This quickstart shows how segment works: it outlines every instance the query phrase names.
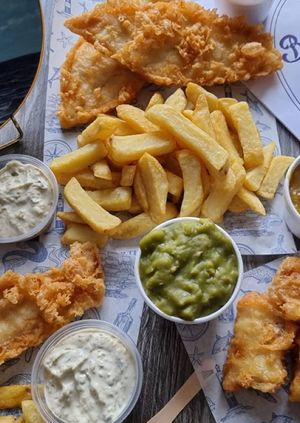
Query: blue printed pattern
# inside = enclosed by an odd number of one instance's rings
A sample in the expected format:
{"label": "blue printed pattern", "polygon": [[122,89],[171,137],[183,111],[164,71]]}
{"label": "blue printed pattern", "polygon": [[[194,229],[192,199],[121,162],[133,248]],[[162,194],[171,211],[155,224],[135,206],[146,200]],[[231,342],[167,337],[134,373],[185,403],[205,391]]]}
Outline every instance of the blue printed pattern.
{"label": "blue printed pattern", "polygon": [[[234,305],[234,310],[225,313],[217,319],[205,325],[193,326],[192,333],[188,331],[189,326],[177,326],[193,366],[197,372],[208,403],[216,421],[224,423],[295,423],[299,421],[299,405],[288,403],[288,390],[286,385],[278,393],[272,394],[251,390],[234,393],[223,392],[222,383],[222,370],[226,357],[230,340],[233,333],[233,319],[237,300]],[[282,259],[280,259],[245,273],[243,283],[243,288],[239,295],[239,299],[245,292],[254,291],[265,292],[266,286],[271,280]]]}
{"label": "blue printed pattern", "polygon": [[[89,309],[80,319],[101,319],[113,323],[130,335],[135,342],[138,335],[143,306],[143,302],[136,284],[134,274],[134,266],[137,242],[130,247],[113,242],[108,245],[103,253],[103,263],[106,280],[106,297],[102,307]],[[89,0],[57,0],[54,5],[54,17],[50,48],[45,123],[44,161],[49,165],[53,159],[69,152],[76,148],[76,140],[79,130],[65,131],[61,130],[56,114],[59,102],[59,89],[60,67],[68,50],[74,43],[77,37],[66,29],[63,24],[65,19],[75,14],[79,14],[93,7],[97,1]],[[10,269],[22,273],[31,272],[44,272],[54,266],[60,266],[64,259],[68,257],[68,248],[60,246],[60,236],[63,231],[63,224],[60,219],[56,219],[47,232],[37,239],[11,246],[9,251],[4,247],[0,247],[0,271],[4,272]],[[16,383],[29,383],[32,364],[38,348],[31,348],[19,357],[7,362],[0,367],[0,385]],[[66,209],[61,191],[59,198],[57,210],[62,211]],[[15,410],[16,415],[19,410]]]}

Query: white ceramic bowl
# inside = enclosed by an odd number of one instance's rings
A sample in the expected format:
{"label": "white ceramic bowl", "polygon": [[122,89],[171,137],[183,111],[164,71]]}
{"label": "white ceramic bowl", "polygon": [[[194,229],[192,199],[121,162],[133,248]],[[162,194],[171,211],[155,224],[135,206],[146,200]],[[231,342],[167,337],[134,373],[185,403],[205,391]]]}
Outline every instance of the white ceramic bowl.
{"label": "white ceramic bowl", "polygon": [[290,186],[290,182],[292,175],[294,171],[300,164],[300,156],[298,156],[289,167],[285,177],[284,184],[284,199],[285,203],[284,214],[284,218],[287,225],[290,230],[296,237],[300,238],[300,215],[296,209],[291,199],[289,188]]}
{"label": "white ceramic bowl", "polygon": [[[229,234],[223,229],[216,224],[217,229],[231,241],[234,250],[237,258],[238,266],[238,278],[234,289],[229,299],[221,308],[214,312],[208,315],[191,320],[185,320],[181,318],[176,316],[172,316],[165,313],[156,306],[148,296],[145,290],[140,277],[139,270],[139,264],[142,250],[138,249],[136,257],[135,266],[135,275],[138,286],[143,297],[148,306],[156,313],[162,317],[170,321],[181,324],[200,324],[214,319],[224,312],[233,302],[237,296],[241,285],[243,274],[243,261],[239,250],[235,242]],[[153,231],[157,229],[166,227],[174,223],[186,221],[199,221],[199,218],[195,217],[183,217],[179,218],[175,218],[162,223],[155,227]]]}
{"label": "white ceramic bowl", "polygon": [[51,223],[55,214],[58,200],[59,190],[56,178],[50,168],[40,160],[30,156],[19,154],[11,154],[7,155],[0,156],[0,170],[9,162],[13,160],[19,161],[23,164],[29,164],[38,168],[44,175],[48,180],[52,189],[53,201],[48,213],[37,225],[27,232],[22,234],[11,237],[0,237],[0,244],[8,244],[28,240],[37,236],[47,229]]}
{"label": "white ceramic bowl", "polygon": [[47,339],[40,349],[33,364],[31,382],[32,397],[41,415],[46,423],[66,423],[59,418],[51,411],[46,402],[44,388],[44,371],[43,362],[47,355],[52,349],[69,336],[79,332],[92,330],[106,332],[118,338],[131,355],[134,361],[136,376],[135,386],[131,395],[120,414],[112,423],[119,423],[123,422],[133,409],[140,395],[143,379],[143,373],[141,357],[135,345],[129,336],[117,327],[107,322],[94,319],[88,320],[80,320],[67,325],[57,331]]}

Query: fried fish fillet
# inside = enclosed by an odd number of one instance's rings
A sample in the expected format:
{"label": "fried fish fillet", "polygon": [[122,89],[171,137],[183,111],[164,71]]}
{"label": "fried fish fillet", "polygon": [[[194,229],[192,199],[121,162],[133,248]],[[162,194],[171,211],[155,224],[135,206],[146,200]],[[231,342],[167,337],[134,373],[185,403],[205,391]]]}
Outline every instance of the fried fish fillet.
{"label": "fried fish fillet", "polygon": [[175,0],[171,2],[146,2],[142,0],[108,0],[107,3],[98,4],[92,11],[66,20],[65,25],[72,31],[80,35],[93,44],[97,50],[115,59],[131,70],[140,74],[147,80],[160,85],[180,84],[185,85],[191,81],[204,85],[211,85],[239,81],[270,74],[282,67],[281,53],[274,48],[271,34],[263,32],[262,26],[249,25],[242,17],[232,18],[225,16],[218,16],[215,10],[206,10],[194,2]]}
{"label": "fried fish fillet", "polygon": [[145,82],[139,75],[135,74],[115,60],[106,56],[99,51],[95,49],[93,45],[80,38],[70,51],[61,69],[60,90],[61,101],[57,115],[63,128],[69,128],[78,125],[88,123],[101,113],[107,112],[119,105],[133,100]]}
{"label": "fried fish fillet", "polygon": [[240,299],[237,306],[237,316],[234,327],[234,335],[231,341],[226,362],[224,366],[224,373],[223,386],[226,391],[233,391],[243,388],[253,388],[265,392],[273,392],[279,388],[284,382],[287,375],[287,372],[283,364],[284,354],[292,345],[296,331],[296,325],[290,322],[286,322],[280,317],[275,314],[275,310],[272,304],[270,303],[266,294],[260,294],[256,292],[250,292]]}
{"label": "fried fish fillet", "polygon": [[295,402],[300,402],[300,333],[298,333],[295,343],[297,344],[297,351],[298,357],[296,362],[295,371],[294,377],[291,383],[289,393],[289,400]]}
{"label": "fried fish fillet", "polygon": [[286,320],[296,321],[300,320],[300,258],[296,257],[287,257],[283,261],[271,283],[268,292],[270,299],[273,304]]}
{"label": "fried fish fillet", "polygon": [[60,268],[54,268],[44,273],[30,273],[22,275],[9,270],[0,277],[0,364],[9,359],[16,357],[29,347],[37,346],[56,330],[81,315],[89,308],[99,306],[102,302],[104,296],[105,288],[99,254],[96,246],[90,242],[82,244],[78,243],[71,244],[70,255]]}

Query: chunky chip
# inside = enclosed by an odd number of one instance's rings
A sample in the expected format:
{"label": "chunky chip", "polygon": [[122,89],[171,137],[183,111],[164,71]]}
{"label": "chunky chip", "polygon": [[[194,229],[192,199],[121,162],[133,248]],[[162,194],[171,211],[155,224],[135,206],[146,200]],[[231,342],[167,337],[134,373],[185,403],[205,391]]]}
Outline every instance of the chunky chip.
{"label": "chunky chip", "polygon": [[108,212],[94,201],[83,189],[79,183],[76,178],[73,177],[66,185],[64,191],[64,195],[66,199],[69,204],[76,212],[82,219],[87,224],[98,233],[104,233],[117,226],[121,223],[121,220],[117,217],[113,215]]}

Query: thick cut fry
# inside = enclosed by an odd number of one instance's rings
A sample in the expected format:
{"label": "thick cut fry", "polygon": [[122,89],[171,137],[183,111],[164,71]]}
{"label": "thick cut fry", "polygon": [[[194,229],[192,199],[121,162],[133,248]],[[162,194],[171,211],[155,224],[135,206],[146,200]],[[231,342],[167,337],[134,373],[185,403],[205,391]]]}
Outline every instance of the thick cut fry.
{"label": "thick cut fry", "polygon": [[182,174],[180,166],[176,157],[176,151],[165,156],[165,166],[166,170],[168,170],[180,177],[182,177]]}
{"label": "thick cut fry", "polygon": [[83,224],[73,223],[67,224],[67,228],[61,239],[61,243],[64,245],[69,245],[77,241],[82,243],[87,242],[94,242],[99,248],[103,248],[106,245],[108,238],[106,235],[100,234],[96,232],[87,225]]}
{"label": "thick cut fry", "polygon": [[31,399],[31,392],[30,385],[12,385],[10,386],[6,386],[0,387],[0,409],[8,409],[13,408],[20,407],[23,400]]}
{"label": "thick cut fry", "polygon": [[25,423],[25,421],[23,417],[24,416],[21,416],[17,418],[15,422],[16,423]]}
{"label": "thick cut fry", "polygon": [[83,220],[87,224],[98,233],[104,233],[117,226],[121,223],[121,220],[117,217],[113,215],[108,212],[93,200],[83,189],[77,179],[73,177],[67,184],[64,190],[64,194],[65,198],[69,204]]}
{"label": "thick cut fry", "polygon": [[85,222],[80,218],[82,217],[78,216],[75,212],[57,212],[57,217],[59,217],[65,224],[74,223],[81,224],[85,224]]}
{"label": "thick cut fry", "polygon": [[104,141],[114,134],[119,135],[129,135],[134,133],[133,129],[124,121],[116,117],[104,114],[101,114],[89,125],[85,128],[81,134],[77,137],[78,146],[81,147],[89,143],[98,142]]}
{"label": "thick cut fry", "polygon": [[228,154],[216,141],[181,114],[167,105],[156,105],[146,112],[146,116],[152,121],[176,138],[181,147],[189,149],[206,163],[208,163],[214,170],[218,171],[226,166],[228,158]]}
{"label": "thick cut fry", "polygon": [[98,190],[102,189],[113,188],[118,186],[120,181],[121,175],[119,172],[112,172],[112,180],[109,181],[95,177],[93,172],[89,169],[73,174],[56,174],[56,178],[60,185],[65,185],[69,182],[72,177],[76,177],[76,178],[82,187],[92,189],[98,189]]}
{"label": "thick cut fry", "polygon": [[16,421],[15,416],[11,415],[7,415],[9,416],[0,416],[0,423],[16,423]]}
{"label": "thick cut fry", "polygon": [[206,98],[208,105],[210,113],[211,112],[217,109],[218,109],[218,98],[213,94],[207,91],[199,85],[196,84],[192,82],[187,83],[186,91],[186,95],[188,99],[191,103],[195,105],[198,97],[200,94],[204,94]]}
{"label": "thick cut fry", "polygon": [[125,187],[129,187],[133,185],[136,169],[136,165],[127,165],[122,168],[120,185]]}
{"label": "thick cut fry", "polygon": [[275,147],[275,143],[271,143],[263,147],[263,153],[264,157],[262,165],[259,166],[248,171],[245,178],[244,185],[248,190],[252,191],[256,191],[259,189],[265,175],[270,165]]}
{"label": "thick cut fry", "polygon": [[234,327],[234,336],[231,341],[226,362],[224,368],[223,388],[227,391],[235,391],[241,388],[250,388],[257,389],[263,392],[274,392],[283,384],[287,376],[287,372],[284,366],[284,356],[286,351],[291,348],[294,338],[296,330],[296,325],[285,321],[277,315],[275,310],[266,294],[260,294],[256,292],[250,292],[240,299],[237,306],[237,316]]}
{"label": "thick cut fry", "polygon": [[233,122],[235,128],[239,136],[239,138],[243,151],[243,156],[246,169],[247,168],[252,168],[262,164],[263,162],[263,154],[262,145],[259,134],[252,116],[247,103],[245,102],[239,102],[229,107],[229,111],[231,115]]}
{"label": "thick cut fry", "polygon": [[209,174],[206,168],[202,162],[201,167],[201,175],[203,190],[203,194],[205,200],[209,194],[211,187],[211,179]]}
{"label": "thick cut fry", "polygon": [[183,198],[180,211],[180,217],[191,216],[196,210],[200,210],[204,197],[201,174],[201,166],[199,161],[197,157],[192,153],[188,150],[179,150],[176,155],[182,171],[184,189]]}
{"label": "thick cut fry", "polygon": [[153,132],[158,130],[157,126],[150,122],[145,116],[145,112],[137,107],[130,105],[124,104],[117,107],[116,109],[118,117],[122,119],[128,123],[136,132],[140,133],[149,132]]}
{"label": "thick cut fry", "polygon": [[217,110],[212,112],[210,116],[215,135],[217,142],[228,152],[230,163],[234,160],[239,160],[240,158],[238,151],[236,149],[228,128],[224,114],[221,111]]}
{"label": "thick cut fry", "polygon": [[215,139],[215,132],[211,121],[210,114],[207,101],[205,94],[201,93],[200,93],[198,97],[196,102],[194,111],[193,111],[191,119],[194,124],[195,124],[201,129],[213,138]]}
{"label": "thick cut fry", "polygon": [[149,214],[151,218],[154,222],[159,223],[165,214],[166,212],[166,206],[168,191],[168,181],[167,176],[165,171],[159,162],[154,157],[147,153],[145,153],[141,158],[138,163],[138,167],[146,190],[147,199],[149,207]]}
{"label": "thick cut fry", "polygon": [[183,189],[183,179],[170,171],[166,170],[166,173],[168,181],[169,186],[168,191],[171,194],[177,197],[180,197],[182,193]]}
{"label": "thick cut fry", "polygon": [[247,210],[248,209],[248,205],[236,195],[231,202],[228,208],[229,211],[233,213],[241,213]]}
{"label": "thick cut fry", "polygon": [[103,159],[98,162],[97,162],[93,165],[92,166],[92,170],[95,177],[106,180],[112,180],[112,173],[110,168],[106,160],[104,159]]}
{"label": "thick cut fry", "polygon": [[175,92],[166,99],[165,104],[166,104],[172,107],[176,110],[180,112],[182,112],[186,107],[187,103],[187,99],[185,95],[183,90],[180,88],[178,88]]}
{"label": "thick cut fry", "polygon": [[33,401],[31,400],[27,400],[22,402],[22,410],[25,423],[44,423],[44,421],[41,417]]}
{"label": "thick cut fry", "polygon": [[214,183],[210,192],[210,193],[204,202],[201,210],[201,214],[205,217],[208,217],[216,223],[222,222],[224,213],[225,213],[234,197],[241,188],[243,184],[245,176],[245,171],[240,162],[234,162],[230,167],[226,175],[224,176],[220,176]]}
{"label": "thick cut fry", "polygon": [[228,126],[229,126],[230,129],[235,130],[235,127],[232,118],[231,114],[229,111],[229,107],[233,105],[238,103],[238,101],[236,99],[228,97],[224,98],[218,98],[217,101],[217,105],[216,110],[220,110],[224,115]]}
{"label": "thick cut fry", "polygon": [[259,214],[263,215],[267,215],[265,209],[263,205],[257,196],[252,192],[243,187],[238,191],[237,196],[239,198],[248,206],[248,208]]}
{"label": "thick cut fry", "polygon": [[282,177],[289,166],[294,160],[294,157],[286,156],[275,156],[272,160],[269,168],[258,191],[257,190],[257,195],[267,199],[271,199],[274,198],[275,193],[279,183]]}
{"label": "thick cut fry", "polygon": [[[110,232],[110,236],[115,239],[125,240],[137,237],[143,235],[153,229],[157,224],[157,223],[152,220],[149,214],[145,213],[142,213],[133,217],[122,223],[116,228]],[[174,218],[178,215],[178,211],[176,207],[171,203],[167,203],[166,207],[166,211],[165,215],[161,217],[161,221],[159,223]]]}
{"label": "thick cut fry", "polygon": [[130,207],[128,211],[131,214],[135,215],[143,212],[143,210],[137,199],[135,195],[132,195],[132,199]]}
{"label": "thick cut fry", "polygon": [[[184,110],[182,113],[185,117],[192,121],[193,121],[193,114],[194,110]],[[195,121],[194,123],[196,124]]]}
{"label": "thick cut fry", "polygon": [[[157,156],[169,153],[175,150],[176,144],[174,140],[170,139],[160,132],[155,132],[157,133],[142,134],[120,137],[122,136],[113,136],[109,148],[109,152],[112,159],[120,163],[128,163],[141,158],[144,153],[148,153],[154,156]],[[150,111],[156,106],[153,106]]]}
{"label": "thick cut fry", "polygon": [[73,174],[80,171],[84,169],[88,166],[95,163],[107,155],[107,151],[105,145],[100,143],[101,144],[88,144],[78,149],[59,157],[55,158],[52,162],[50,166],[51,170],[56,174],[63,173],[71,173]]}
{"label": "thick cut fry", "polygon": [[156,104],[162,104],[164,103],[164,99],[161,93],[157,92],[155,92],[150,99],[147,106],[145,110],[149,110],[150,108]]}
{"label": "thick cut fry", "polygon": [[138,168],[137,167],[134,182],[134,192],[139,203],[144,211],[145,212],[149,211],[149,206],[147,198],[146,190],[143,182],[142,177]]}
{"label": "thick cut fry", "polygon": [[95,191],[86,191],[89,196],[98,204],[102,206],[105,209],[109,211],[125,211],[129,209],[131,204],[131,195],[132,191],[130,187],[116,187],[118,188]]}

